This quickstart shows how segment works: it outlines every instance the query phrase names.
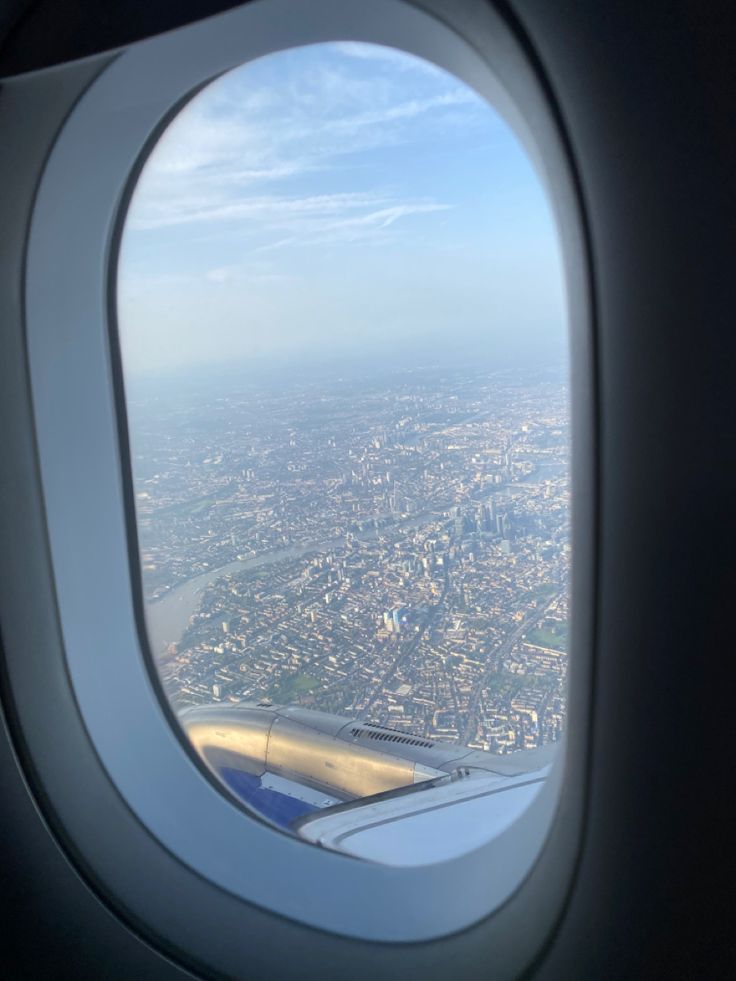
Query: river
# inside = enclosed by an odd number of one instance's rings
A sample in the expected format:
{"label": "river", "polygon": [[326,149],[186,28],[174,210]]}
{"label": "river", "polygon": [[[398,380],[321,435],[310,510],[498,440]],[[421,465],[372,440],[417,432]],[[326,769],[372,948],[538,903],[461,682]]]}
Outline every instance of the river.
{"label": "river", "polygon": [[[210,569],[174,587],[160,599],[146,605],[146,618],[147,632],[154,655],[161,655],[171,643],[177,643],[181,640],[191,617],[199,608],[205,588],[221,577],[238,572],[250,571],[286,560],[298,559],[306,555],[328,552],[345,545],[348,536],[338,536],[328,540],[278,549]],[[429,520],[437,520],[436,512],[424,512],[385,528],[362,533],[354,539],[364,541],[375,540],[380,534],[417,527]]]}
{"label": "river", "polygon": [[[307,555],[327,552],[347,544],[347,536],[343,535],[325,541],[278,549],[213,568],[194,577],[173,588],[160,599],[146,605],[146,617],[147,631],[154,655],[161,655],[171,643],[177,643],[181,640],[191,617],[199,608],[204,590],[212,583],[223,576],[271,565],[287,559],[297,559]],[[365,531],[354,538],[364,541],[375,540],[379,535],[416,528],[429,521],[438,520],[443,510],[447,510],[454,505],[449,503],[432,511],[425,511],[397,523],[372,531]],[[559,476],[566,469],[565,465],[554,462],[542,462],[534,476],[538,480]],[[506,496],[514,486],[525,487],[536,481],[530,480],[525,483],[507,486],[499,490],[499,496]]]}
{"label": "river", "polygon": [[191,617],[198,610],[205,589],[218,579],[226,575],[271,565],[283,560],[299,558],[307,554],[328,551],[344,540],[338,538],[321,544],[312,544],[301,547],[288,547],[226,564],[206,571],[172,589],[160,599],[146,605],[146,621],[149,640],[155,654],[160,654],[172,643],[177,643],[181,640]]}

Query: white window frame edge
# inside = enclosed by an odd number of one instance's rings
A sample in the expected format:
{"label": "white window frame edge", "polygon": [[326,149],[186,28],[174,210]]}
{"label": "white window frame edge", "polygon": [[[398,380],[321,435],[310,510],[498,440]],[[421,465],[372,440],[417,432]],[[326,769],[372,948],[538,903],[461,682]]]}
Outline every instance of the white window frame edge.
{"label": "white window frame edge", "polygon": [[[460,34],[428,12],[400,0],[379,0],[365,5],[355,0],[262,0],[133,46],[117,57],[88,88],[68,118],[51,153],[39,187],[29,235],[26,269],[26,323],[34,415],[53,569],[68,669],[80,713],[106,772],[141,823],[184,864],[229,893],[310,926],[365,940],[406,942],[433,939],[468,927],[500,907],[529,875],[549,834],[564,776],[563,751],[537,799],[512,827],[474,852],[448,862],[409,869],[373,865],[305,845],[249,817],[209,783],[184,752],[167,719],[141,656],[131,590],[117,423],[107,333],[108,267],[121,193],[150,135],[187,92],[248,60],[293,46],[340,39],[391,45],[438,64],[471,86],[505,114],[539,164],[537,145],[485,59]],[[580,261],[570,276],[569,241],[565,251],[566,273],[580,289]],[[548,118],[544,123],[547,142],[555,136]],[[274,870],[289,868],[288,886]],[[575,565],[585,566],[576,546]],[[359,915],[352,900],[360,895]]]}

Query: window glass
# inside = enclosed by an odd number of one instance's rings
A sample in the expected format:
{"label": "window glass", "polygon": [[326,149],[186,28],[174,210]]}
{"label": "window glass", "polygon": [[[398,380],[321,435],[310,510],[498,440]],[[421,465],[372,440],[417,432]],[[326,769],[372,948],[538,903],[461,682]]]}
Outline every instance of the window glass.
{"label": "window glass", "polygon": [[373,860],[404,864],[438,860],[481,843],[528,807],[547,773],[565,723],[570,559],[570,505],[567,317],[559,243],[545,190],[518,138],[492,107],[457,79],[416,57],[374,45],[335,43],[296,48],[253,61],[209,84],[168,125],[142,170],[126,215],[120,250],[117,294],[145,613],[150,650],[166,698],[203,763],[233,798],[288,833]]}

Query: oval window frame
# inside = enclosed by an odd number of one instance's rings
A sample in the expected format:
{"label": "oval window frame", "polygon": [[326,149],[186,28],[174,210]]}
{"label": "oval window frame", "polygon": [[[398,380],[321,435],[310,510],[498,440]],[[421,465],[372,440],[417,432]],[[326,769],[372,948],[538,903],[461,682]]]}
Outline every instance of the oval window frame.
{"label": "oval window frame", "polygon": [[[356,1],[315,0],[308,9],[296,0],[263,0],[137,45],[120,54],[89,86],[69,116],[50,155],[38,190],[29,237],[26,268],[26,323],[34,413],[51,552],[69,679],[79,715],[96,749],[100,766],[146,831],[190,870],[230,895],[314,927],[366,940],[404,942],[434,939],[470,926],[530,888],[554,839],[557,897],[539,923],[550,925],[565,893],[559,884],[570,879],[580,829],[592,645],[593,575],[592,528],[593,470],[590,281],[581,210],[566,148],[542,85],[507,25],[491,10],[472,4],[483,31],[459,4],[450,26],[428,11],[398,0],[378,0],[368,12]],[[130,516],[125,497],[125,446],[120,444],[120,393],[115,384],[115,353],[108,334],[114,249],[131,175],[165,123],[198,88],[242,62],[291,46],[333,40],[387,44],[434,62],[474,88],[509,120],[544,174],[562,236],[572,339],[574,537],[572,663],[568,731],[573,732],[535,805],[504,835],[459,860],[408,870],[375,866],[308,847],[254,821],[211,785],[182,748],[142,659],[129,654],[142,643],[130,573]],[[138,712],[111,713],[102,695],[112,675],[116,700],[125,702],[125,685],[135,691],[150,728],[130,733],[128,723]],[[89,181],[85,164],[94,141],[104,142],[103,165]],[[462,878],[464,893],[451,905],[434,903],[431,897]],[[288,895],[269,870],[287,861],[295,869]],[[229,832],[213,848],[208,817],[217,810]],[[175,818],[182,806],[194,823],[188,833]],[[358,916],[350,900],[358,891],[363,896]],[[101,640],[114,634],[100,663]],[[494,863],[495,883],[487,883],[489,863]],[[90,577],[99,562],[109,574]],[[202,812],[192,795],[216,810]],[[468,25],[475,27],[473,45],[465,37]],[[258,875],[247,861],[258,855]],[[566,802],[561,829],[559,801]],[[166,768],[175,759],[176,779]],[[103,669],[116,664],[120,675]],[[90,616],[90,590],[96,600]],[[549,882],[536,895],[548,895]]]}

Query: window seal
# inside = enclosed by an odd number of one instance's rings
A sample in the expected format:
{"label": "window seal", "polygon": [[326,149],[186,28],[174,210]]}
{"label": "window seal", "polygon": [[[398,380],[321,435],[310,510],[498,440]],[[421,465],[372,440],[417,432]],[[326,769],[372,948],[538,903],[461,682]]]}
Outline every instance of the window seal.
{"label": "window seal", "polygon": [[[27,276],[29,354],[34,404],[37,420],[43,485],[49,517],[49,531],[51,540],[52,560],[58,586],[64,587],[68,577],[68,569],[73,568],[73,559],[80,557],[67,554],[65,560],[61,559],[62,552],[73,546],[74,542],[69,540],[69,530],[61,527],[64,502],[60,488],[70,486],[61,479],[58,471],[60,466],[68,466],[68,461],[59,459],[59,448],[69,446],[63,439],[58,440],[63,428],[54,414],[61,404],[57,397],[63,389],[59,375],[65,364],[65,354],[59,347],[59,338],[53,343],[51,330],[55,318],[70,313],[74,284],[60,274],[59,270],[54,271],[54,257],[58,257],[59,238],[52,242],[54,235],[49,236],[49,215],[56,211],[56,204],[64,190],[70,191],[74,186],[78,196],[81,189],[74,185],[73,170],[70,165],[79,152],[79,140],[83,133],[90,133],[92,124],[105,126],[106,111],[109,114],[109,104],[105,107],[105,100],[113,97],[128,73],[134,72],[148,58],[150,68],[153,58],[159,60],[183,41],[185,49],[195,43],[200,46],[203,32],[211,42],[218,37],[223,42],[229,38],[231,49],[236,40],[234,31],[248,28],[250,32],[247,39],[250,43],[257,31],[253,28],[260,16],[263,31],[265,25],[271,28],[271,37],[275,38],[277,32],[273,33],[274,23],[281,22],[292,32],[303,15],[303,6],[293,0],[268,0],[268,2],[253,4],[181,30],[137,45],[120,55],[88,90],[73,113],[53,151],[43,178],[33,219]],[[478,895],[475,912],[468,916],[467,910],[453,921],[445,916],[443,923],[439,923],[437,917],[431,926],[421,925],[396,918],[394,911],[389,914],[387,904],[371,904],[383,918],[383,928],[374,924],[348,924],[343,916],[342,922],[330,916],[324,916],[324,912],[308,906],[305,896],[299,897],[299,902],[286,908],[272,888],[268,890],[267,885],[262,896],[251,892],[242,898],[285,915],[320,928],[343,933],[348,936],[360,936],[365,939],[403,941],[429,939],[461,929],[485,916],[491,911],[484,896]],[[431,35],[436,46],[441,50],[454,45],[457,51],[463,51],[470,60],[477,59],[475,70],[482,75],[489,72],[485,61],[488,54],[486,50],[478,57],[472,52],[479,47],[477,39],[471,46],[460,27],[450,28],[447,23],[454,16],[449,7],[443,7],[445,25],[441,24],[435,17],[416,6],[411,6],[398,0],[379,0],[378,5],[388,12],[390,24],[393,17],[404,23],[405,36],[412,39],[396,45],[425,58],[428,54],[418,49],[415,43],[418,35],[422,33]],[[110,362],[110,350],[106,348],[105,338],[97,337],[97,350],[86,352],[79,368],[90,372],[91,382],[85,395],[80,392],[74,394],[77,422],[80,418],[80,402],[87,400],[87,408],[94,403],[89,397],[93,391],[104,394],[100,402],[105,417],[103,426],[100,420],[96,420],[97,435],[119,440],[119,407],[116,413],[111,388],[114,382],[115,369]],[[386,18],[381,19],[375,4],[367,14],[359,4],[350,1],[338,5],[327,0],[316,0],[310,7],[310,23],[302,25],[312,40],[327,40],[346,39],[344,34],[333,36],[317,36],[316,30],[315,11],[325,18],[333,18],[332,25],[338,22],[347,23],[346,18],[355,18],[347,35],[352,40],[376,41],[375,31],[382,35],[386,30]],[[115,215],[119,215],[122,201],[117,192],[113,201],[108,189],[100,206],[104,210],[103,225],[96,228],[96,244],[100,242],[100,232],[104,233],[104,250],[94,256],[87,256],[91,263],[86,270],[96,269],[96,284],[103,283],[112,266],[110,262]],[[585,280],[585,251],[579,239],[579,204],[573,188],[566,186],[563,195],[573,210],[570,220],[572,241],[568,241],[565,258],[568,268],[571,262],[576,268],[576,278]],[[60,610],[73,685],[79,685],[82,669],[80,661],[75,674],[73,661],[78,654],[73,628],[74,612],[66,613],[69,606],[64,596],[60,596]],[[481,15],[479,6],[473,5],[479,17],[488,17],[491,30],[498,32],[497,45],[500,51],[504,44],[512,49],[512,61],[516,58],[516,67],[524,66],[525,60],[515,47],[512,37],[498,15],[490,9]],[[105,322],[105,312],[109,312],[110,297],[103,288],[103,296],[95,295],[85,297],[89,304],[85,309],[85,316],[89,317],[91,311],[102,311],[100,316],[94,315],[84,329],[91,331],[99,330],[99,321]],[[534,105],[535,120],[543,119],[546,111],[544,98],[528,65],[523,69],[525,73],[521,89],[526,88]],[[582,576],[588,575],[592,557],[588,560],[578,547],[581,537],[578,531],[575,547],[574,589],[577,589],[575,619],[579,618],[581,596],[579,587]],[[113,474],[110,468],[110,459],[108,454],[107,487],[115,486],[119,504],[124,482],[121,475],[120,446],[113,448]],[[327,874],[322,869],[337,869],[339,863],[350,865],[351,875],[357,864],[345,856],[320,854],[316,856],[324,866],[320,866],[320,874]],[[380,869],[384,889],[387,885],[389,892],[398,888],[398,876],[408,879],[412,876],[405,870],[394,870]],[[578,333],[587,334],[589,324],[587,292],[581,285]],[[152,698],[155,708],[166,728],[161,728],[162,738],[165,731],[172,740],[177,739],[166,718],[162,701],[152,688],[147,694]],[[192,760],[188,758],[187,763],[192,773],[200,780],[203,796],[209,789],[221,802],[221,806],[230,808],[234,815],[236,810],[217,789],[207,788],[198,769],[192,766]],[[575,663],[574,670],[583,683],[583,689],[587,688],[587,672],[583,665],[586,655],[579,642],[575,648]],[[558,171],[557,179],[570,184],[564,151],[558,144],[554,149]],[[101,752],[101,756],[109,778],[118,788],[125,799],[130,803],[130,799],[108,758]],[[51,295],[56,290],[56,298],[65,300],[50,311],[48,307],[48,294],[46,298],[47,305],[45,309],[39,298],[51,281]],[[517,883],[516,893],[522,893],[537,870],[535,860]],[[268,828],[263,828],[265,835],[278,835],[279,848],[284,856],[288,855],[287,838]],[[571,771],[568,759],[568,765],[555,767],[559,782],[569,783]],[[545,140],[558,141],[554,122],[548,117],[544,127],[546,131]],[[436,53],[429,58],[463,78],[463,73],[445,63],[445,58],[438,57]],[[124,536],[122,543],[129,567],[131,541],[129,537]],[[85,718],[93,742],[100,749],[94,724],[90,724],[90,718]],[[169,851],[176,852],[176,846],[151,829],[156,836]],[[250,821],[250,827],[256,827],[256,822],[237,811],[241,829],[247,827],[241,822]],[[590,494],[592,487],[591,477],[587,472],[582,481],[585,490]],[[90,686],[83,697],[79,697],[81,715],[85,713],[84,699],[90,697]],[[190,855],[181,859],[191,868],[197,868],[197,863]],[[578,399],[577,414],[584,410],[590,395],[583,393],[583,410]],[[421,896],[419,880],[415,878],[412,895]],[[79,330],[78,322],[74,322],[73,328],[63,322],[59,330]],[[294,842],[301,855],[311,852],[300,842]],[[151,827],[135,806],[131,805],[144,826]],[[100,187],[84,188],[85,192],[91,190],[95,198],[101,195]],[[135,150],[136,159],[140,158],[141,149],[145,142],[139,140]],[[218,71],[211,71],[201,83],[205,84],[217,75]],[[136,623],[134,634],[140,644],[140,624]],[[61,229],[68,232],[70,225],[61,218]],[[220,882],[220,888],[233,892],[232,886]],[[157,123],[154,119],[147,135],[148,140]],[[353,893],[358,887],[354,881],[348,884]],[[199,874],[211,878],[206,870],[199,868]],[[504,900],[498,910],[513,904]],[[545,838],[549,841],[553,830],[544,835],[541,847]],[[286,11],[295,14],[290,21],[285,15]],[[584,513],[583,531],[587,530],[587,519]],[[582,366],[587,367],[586,356],[584,351]],[[125,109],[129,115],[134,107],[128,105]],[[569,867],[562,877],[567,880],[570,871]],[[162,117],[160,111],[156,118],[160,126]],[[274,49],[284,48],[284,43],[278,43]],[[118,540],[117,547],[119,560],[121,544]],[[590,631],[586,629],[584,632],[590,642]],[[551,779],[548,783],[550,790],[555,788]],[[137,591],[132,590],[130,602],[134,604],[133,594]],[[119,532],[121,507],[117,519]],[[501,921],[502,917],[498,914],[493,920]],[[577,515],[574,519],[576,524],[581,525]],[[579,731],[580,738],[584,738],[582,727]],[[54,364],[53,358],[60,359],[60,363]],[[236,857],[231,855],[230,862],[236,861]],[[583,787],[579,787],[577,792],[579,797]],[[482,857],[477,852],[474,861]],[[575,774],[574,779],[579,779],[581,774]],[[72,266],[78,260],[73,256]],[[521,880],[526,880],[525,886],[521,886]],[[241,831],[247,837],[252,837],[248,833]],[[132,165],[128,164],[128,176]],[[128,590],[132,586],[128,579]],[[136,761],[140,766],[140,755]],[[107,612],[113,612],[110,605]],[[248,58],[240,58],[239,63]],[[77,619],[80,613],[77,606]],[[68,621],[65,625],[65,613]],[[514,65],[510,70],[513,75]],[[380,40],[376,43],[387,43]],[[569,839],[569,834],[563,837]]]}

